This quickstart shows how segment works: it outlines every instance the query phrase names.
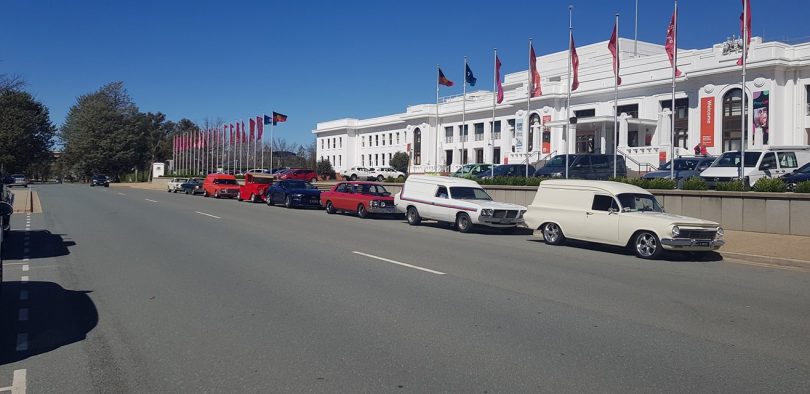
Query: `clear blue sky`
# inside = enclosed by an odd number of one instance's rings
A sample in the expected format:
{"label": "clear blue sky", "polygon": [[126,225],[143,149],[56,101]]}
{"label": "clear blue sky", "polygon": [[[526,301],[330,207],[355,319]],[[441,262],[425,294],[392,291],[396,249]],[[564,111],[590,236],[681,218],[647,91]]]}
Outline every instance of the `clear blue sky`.
{"label": "clear blue sky", "polygon": [[[200,123],[205,117],[236,120],[275,110],[288,115],[290,120],[277,129],[277,135],[297,144],[310,142],[316,122],[346,117],[369,117],[401,112],[408,105],[435,101],[435,64],[441,64],[447,76],[458,83],[441,95],[460,93],[463,58],[466,54],[484,89],[490,89],[492,47],[497,47],[506,73],[527,69],[526,38],[533,37],[538,55],[567,48],[567,1],[428,1],[424,0],[310,1],[182,1],[168,0],[111,1],[91,0],[67,1],[4,0],[0,30],[0,73],[21,74],[28,82],[28,89],[50,108],[52,121],[59,126],[78,95],[94,91],[107,82],[122,80],[142,111],[162,111],[175,121],[185,117]],[[740,0],[680,0],[680,48],[705,48],[739,32]],[[810,0],[752,0],[754,35],[764,35],[766,40],[785,39],[810,41]],[[609,39],[615,12],[622,14],[622,37],[632,38],[633,0],[573,0],[576,42],[581,45]],[[639,39],[662,44],[673,2],[665,0],[640,0]]]}

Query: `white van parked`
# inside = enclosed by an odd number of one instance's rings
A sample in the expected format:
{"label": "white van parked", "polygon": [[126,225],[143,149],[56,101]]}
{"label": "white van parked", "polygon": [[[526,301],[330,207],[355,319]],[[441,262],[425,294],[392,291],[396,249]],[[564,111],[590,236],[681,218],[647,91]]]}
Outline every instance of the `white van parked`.
{"label": "white van parked", "polygon": [[470,232],[476,224],[501,229],[507,233],[514,231],[516,226],[523,223],[523,215],[526,211],[525,207],[513,204],[494,202],[487,192],[475,181],[459,178],[439,176],[409,176],[399,194],[395,194],[395,204],[398,212],[405,213],[409,224],[418,226],[422,219],[435,220],[441,222],[453,223],[455,228],[461,232]]}
{"label": "white van parked", "polygon": [[718,249],[724,244],[722,228],[714,222],[666,213],[651,193],[636,186],[616,182],[577,180],[546,180],[541,183],[537,193],[525,216],[527,227],[541,231],[546,244],[559,245],[567,238],[630,247],[639,258],[651,259],[659,257],[665,249],[680,251],[710,251]]}
{"label": "white van parked", "polygon": [[[750,186],[754,185],[759,178],[768,177],[777,178],[789,174],[810,161],[810,146],[773,146],[766,150],[756,150],[746,151],[744,156],[745,162],[744,177]],[[727,151],[718,157],[709,168],[699,174],[710,187],[715,187],[718,182],[727,182],[739,179],[739,172],[741,157],[741,151]]]}

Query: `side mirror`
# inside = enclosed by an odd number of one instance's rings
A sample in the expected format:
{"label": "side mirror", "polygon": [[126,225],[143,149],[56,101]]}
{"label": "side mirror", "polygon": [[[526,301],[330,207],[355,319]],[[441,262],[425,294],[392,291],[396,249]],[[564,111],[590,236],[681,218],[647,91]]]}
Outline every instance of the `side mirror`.
{"label": "side mirror", "polygon": [[614,208],[609,208],[608,210],[608,214],[610,215],[614,214],[616,214],[619,212]]}
{"label": "side mirror", "polygon": [[761,170],[767,170],[771,168],[771,164],[769,163],[763,163],[760,167]]}
{"label": "side mirror", "polygon": [[12,214],[14,210],[11,204],[10,204],[6,202],[0,202],[0,216],[7,216]]}

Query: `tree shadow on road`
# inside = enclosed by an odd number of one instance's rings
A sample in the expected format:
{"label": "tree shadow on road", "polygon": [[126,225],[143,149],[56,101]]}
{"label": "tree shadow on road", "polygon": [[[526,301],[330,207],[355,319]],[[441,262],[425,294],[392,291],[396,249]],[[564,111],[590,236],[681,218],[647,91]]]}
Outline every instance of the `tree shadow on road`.
{"label": "tree shadow on road", "polygon": [[[30,260],[45,258],[62,256],[70,254],[68,247],[75,246],[75,242],[63,238],[65,234],[54,234],[47,230],[35,230],[29,231],[29,247],[24,246],[25,235],[24,231],[15,230],[10,232],[7,237],[3,240],[2,249],[3,260],[21,260],[27,256]],[[26,247],[29,251],[26,253]]]}
{"label": "tree shadow on road", "polygon": [[[16,362],[30,357],[49,352],[64,346],[84,340],[88,333],[98,324],[98,312],[93,302],[88,295],[89,291],[78,291],[68,290],[55,283],[49,282],[3,282],[0,303],[0,320],[3,324],[0,328],[0,365]],[[27,350],[20,350],[20,334],[27,334]],[[21,320],[21,309],[27,309],[27,320]]]}

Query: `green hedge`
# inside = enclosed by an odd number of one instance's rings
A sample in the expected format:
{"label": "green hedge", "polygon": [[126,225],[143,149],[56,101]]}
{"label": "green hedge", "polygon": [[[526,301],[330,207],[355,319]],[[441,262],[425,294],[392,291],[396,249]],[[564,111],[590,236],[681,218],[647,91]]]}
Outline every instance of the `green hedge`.
{"label": "green hedge", "polygon": [[492,185],[515,186],[537,186],[547,178],[533,177],[507,177],[499,176],[489,179],[474,179],[481,185]]}
{"label": "green hedge", "polygon": [[675,189],[676,185],[676,182],[672,180],[664,178],[657,178],[651,179],[637,178],[618,177],[608,179],[611,181],[629,184],[645,189],[656,189],[660,190]]}
{"label": "green hedge", "polygon": [[753,186],[750,190],[757,192],[768,192],[781,193],[787,191],[787,187],[781,178],[767,178],[763,177],[758,180]]}
{"label": "green hedge", "polygon": [[734,191],[739,192],[746,191],[745,184],[740,180],[734,180],[736,181],[724,182],[718,182],[716,185],[716,191]]}
{"label": "green hedge", "polygon": [[690,177],[682,182],[681,186],[682,190],[708,190],[708,186],[704,180],[700,177]]}
{"label": "green hedge", "polygon": [[804,181],[796,184],[794,191],[796,193],[810,193],[810,181]]}

